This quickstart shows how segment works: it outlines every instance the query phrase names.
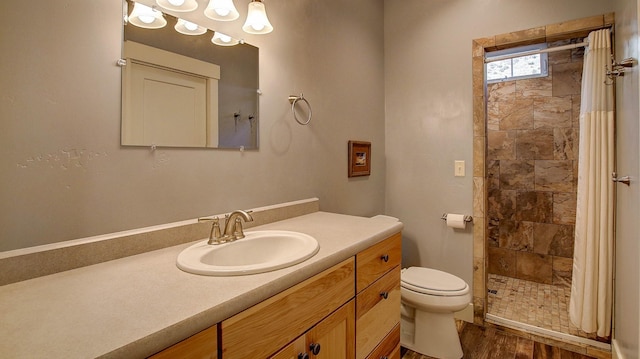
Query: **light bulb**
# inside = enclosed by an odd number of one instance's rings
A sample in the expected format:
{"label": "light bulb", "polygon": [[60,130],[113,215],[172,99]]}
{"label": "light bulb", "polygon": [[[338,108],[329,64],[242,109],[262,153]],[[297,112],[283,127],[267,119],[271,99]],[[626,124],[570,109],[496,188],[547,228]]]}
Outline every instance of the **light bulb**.
{"label": "light bulb", "polygon": [[139,21],[141,21],[146,24],[152,24],[155,19],[155,17],[148,15],[141,15],[137,17],[141,20]]}
{"label": "light bulb", "polygon": [[242,28],[245,32],[253,34],[264,34],[269,33],[273,31],[273,27],[268,20],[264,4],[260,1],[256,1],[254,0],[248,4],[248,12],[246,21]]}
{"label": "light bulb", "polygon": [[205,16],[211,19],[219,21],[231,21],[236,19],[240,16],[232,0],[210,0],[204,12]]}
{"label": "light bulb", "polygon": [[195,31],[198,27],[198,25],[188,21],[185,21],[184,25],[186,29],[190,30],[191,31]]}
{"label": "light bulb", "polygon": [[138,3],[134,3],[133,9],[129,17],[129,22],[133,25],[138,26],[144,28],[154,29],[164,27],[167,23],[163,16],[162,12],[159,11],[145,5]]}
{"label": "light bulb", "polygon": [[221,8],[217,8],[213,10],[219,15],[224,17],[229,15],[230,11],[229,9]]}
{"label": "light bulb", "polygon": [[184,4],[185,0],[168,0],[169,3],[175,6],[182,6]]}
{"label": "light bulb", "polygon": [[211,40],[214,44],[222,46],[233,46],[239,43],[239,41],[226,34],[218,32],[215,32],[213,37]]}
{"label": "light bulb", "polygon": [[207,32],[206,28],[192,22],[184,20],[179,18],[175,26],[176,31],[185,35],[199,35],[203,34]]}

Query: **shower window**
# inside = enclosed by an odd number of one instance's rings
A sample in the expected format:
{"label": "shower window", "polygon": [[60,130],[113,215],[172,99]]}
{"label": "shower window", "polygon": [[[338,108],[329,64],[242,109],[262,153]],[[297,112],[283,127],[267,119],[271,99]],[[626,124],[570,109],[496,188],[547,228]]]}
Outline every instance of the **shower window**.
{"label": "shower window", "polygon": [[[487,83],[491,83],[519,79],[539,77],[543,77],[547,76],[547,53],[531,53],[541,49],[546,48],[546,44],[541,44],[532,46],[520,47],[487,53],[486,56],[487,62],[485,67]],[[524,56],[517,56],[521,53]]]}

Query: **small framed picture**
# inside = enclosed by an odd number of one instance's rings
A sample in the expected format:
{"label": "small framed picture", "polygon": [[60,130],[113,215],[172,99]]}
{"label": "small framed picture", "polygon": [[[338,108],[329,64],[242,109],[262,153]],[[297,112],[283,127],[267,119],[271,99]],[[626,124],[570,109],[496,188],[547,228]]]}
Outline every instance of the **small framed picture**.
{"label": "small framed picture", "polygon": [[370,175],[371,167],[371,142],[353,141],[348,141],[348,156],[349,160],[348,177],[366,176]]}

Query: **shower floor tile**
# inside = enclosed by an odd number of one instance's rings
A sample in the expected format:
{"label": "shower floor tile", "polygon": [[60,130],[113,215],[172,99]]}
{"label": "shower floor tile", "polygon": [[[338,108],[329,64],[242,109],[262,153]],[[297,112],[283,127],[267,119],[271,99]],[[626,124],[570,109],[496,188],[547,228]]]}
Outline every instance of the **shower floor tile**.
{"label": "shower floor tile", "polygon": [[554,285],[544,284],[493,274],[489,274],[487,289],[488,289],[488,313],[503,318],[570,335],[601,341],[607,341],[607,338],[599,338],[594,334],[589,334],[581,331],[570,323],[568,312],[571,288],[567,285]]}

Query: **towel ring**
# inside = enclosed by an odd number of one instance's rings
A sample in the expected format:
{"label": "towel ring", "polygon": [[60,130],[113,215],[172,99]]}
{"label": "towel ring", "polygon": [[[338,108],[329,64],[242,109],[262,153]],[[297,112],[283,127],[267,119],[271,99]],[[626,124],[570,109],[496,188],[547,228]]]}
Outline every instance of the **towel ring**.
{"label": "towel ring", "polygon": [[[293,116],[296,121],[297,122],[302,125],[306,125],[311,121],[312,117],[312,110],[310,105],[307,99],[303,97],[302,92],[300,96],[290,95],[289,97],[289,101],[291,104],[291,108],[293,115]],[[296,104],[299,101],[303,101],[305,102],[307,106],[309,111],[307,119],[304,122],[299,119],[298,118],[296,114],[295,108]]]}

